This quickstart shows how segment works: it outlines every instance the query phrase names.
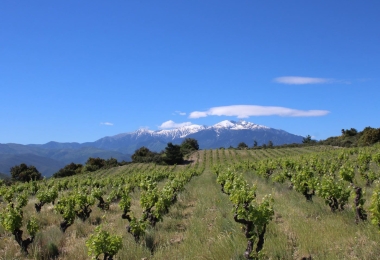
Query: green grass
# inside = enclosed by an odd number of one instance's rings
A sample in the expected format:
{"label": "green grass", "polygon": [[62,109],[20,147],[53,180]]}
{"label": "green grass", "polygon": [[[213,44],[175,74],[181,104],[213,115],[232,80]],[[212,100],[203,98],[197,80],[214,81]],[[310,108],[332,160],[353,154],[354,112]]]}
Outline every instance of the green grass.
{"label": "green grass", "polygon": [[257,194],[266,194],[271,193],[275,201],[275,216],[268,229],[269,233],[266,238],[266,246],[267,256],[272,259],[298,259],[310,255],[315,259],[376,259],[380,253],[380,249],[378,245],[380,237],[378,232],[374,226],[367,222],[356,225],[354,221],[355,219],[354,212],[350,209],[340,212],[332,213],[320,198],[315,197],[312,202],[307,202],[302,195],[280,184],[270,184],[263,180],[249,176],[258,186]]}
{"label": "green grass", "polygon": [[[31,198],[24,211],[24,218],[34,215],[38,217],[41,229],[30,249],[30,256],[21,255],[19,247],[10,234],[0,227],[0,259],[50,259],[56,245],[59,255],[56,259],[89,259],[85,242],[99,223],[113,234],[121,235],[123,239],[123,248],[113,259],[166,259],[242,259],[247,243],[240,225],[233,220],[232,205],[227,196],[221,192],[211,167],[216,164],[230,165],[241,160],[255,161],[267,158],[278,158],[283,156],[308,154],[318,152],[321,148],[305,147],[307,148],[291,148],[259,150],[215,150],[199,151],[199,160],[202,163],[206,157],[206,168],[202,175],[192,178],[162,221],[157,224],[155,228],[148,228],[145,236],[138,244],[126,230],[129,221],[121,219],[121,211],[116,203],[111,204],[110,210],[105,212],[94,206],[90,218],[84,222],[78,220],[63,234],[58,227],[62,217],[53,211],[52,205],[45,205],[40,213],[36,214],[34,208],[35,199]],[[263,253],[263,259],[299,259],[310,256],[314,259],[378,259],[380,254],[380,234],[376,227],[368,221],[356,225],[354,213],[350,204],[343,212],[332,213],[323,200],[315,196],[312,202],[307,202],[301,194],[289,189],[287,184],[273,183],[257,176],[252,172],[245,172],[244,176],[248,183],[257,185],[257,195],[259,199],[267,194],[273,194],[275,214],[267,229]],[[99,179],[106,175],[112,178],[136,172],[148,172],[154,169],[154,165],[132,164],[90,174]],[[138,217],[142,214],[139,204],[139,192],[137,189],[132,195],[132,210]],[[198,154],[194,152],[189,159],[193,161],[191,167],[195,167]],[[187,166],[177,166],[173,171],[180,171]],[[372,188],[368,188],[367,200],[372,192]]]}

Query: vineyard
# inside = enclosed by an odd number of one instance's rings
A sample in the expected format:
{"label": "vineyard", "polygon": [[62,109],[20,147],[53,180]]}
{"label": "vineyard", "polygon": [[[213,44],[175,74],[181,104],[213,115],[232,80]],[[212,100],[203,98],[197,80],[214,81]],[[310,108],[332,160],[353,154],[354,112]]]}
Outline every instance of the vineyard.
{"label": "vineyard", "polygon": [[335,148],[327,146],[317,146],[290,148],[237,150],[233,149],[201,150],[190,155],[185,165],[165,166],[151,164],[136,163],[69,177],[17,184],[12,186],[0,185],[0,259],[205,259],[378,259],[380,249],[380,145],[361,148]]}

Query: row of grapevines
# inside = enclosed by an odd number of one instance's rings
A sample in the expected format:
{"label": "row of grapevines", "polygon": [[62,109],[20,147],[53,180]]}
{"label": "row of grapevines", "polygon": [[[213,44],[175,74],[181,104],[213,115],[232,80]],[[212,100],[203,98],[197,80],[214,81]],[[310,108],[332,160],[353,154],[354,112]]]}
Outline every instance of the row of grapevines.
{"label": "row of grapevines", "polygon": [[[365,201],[363,197],[364,193],[360,185],[361,181],[365,181],[367,187],[380,179],[380,174],[379,170],[380,162],[380,154],[376,148],[367,148],[341,149],[334,151],[328,151],[295,157],[287,157],[275,159],[266,159],[250,164],[245,161],[236,163],[235,168],[242,168],[246,170],[252,170],[257,174],[265,178],[271,178],[275,181],[282,183],[289,180],[291,187],[303,194],[308,201],[312,201],[314,195],[321,197],[333,212],[343,210],[351,195],[354,197],[354,207],[356,218],[356,223],[367,218],[367,214],[364,205]],[[369,208],[373,222],[379,223],[376,216],[376,210],[379,208],[375,190],[373,194]]]}
{"label": "row of grapevines", "polygon": [[268,224],[274,214],[273,207],[273,200],[270,195],[263,197],[261,202],[257,201],[256,196],[256,186],[249,186],[247,182],[243,179],[242,175],[230,169],[226,169],[222,170],[220,166],[217,166],[213,168],[217,176],[217,181],[221,186],[222,192],[228,195],[230,200],[233,204],[234,212],[234,220],[243,225],[245,236],[247,239],[247,247],[244,255],[246,259],[255,259],[259,257],[264,244],[264,237],[266,230]]}

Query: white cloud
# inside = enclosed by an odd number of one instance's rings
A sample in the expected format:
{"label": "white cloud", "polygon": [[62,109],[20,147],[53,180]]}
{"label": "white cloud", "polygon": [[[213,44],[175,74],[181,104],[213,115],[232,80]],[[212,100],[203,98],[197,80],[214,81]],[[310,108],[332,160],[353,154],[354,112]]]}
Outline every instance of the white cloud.
{"label": "white cloud", "polygon": [[184,112],[179,111],[175,111],[175,115],[176,114],[183,116],[187,114]]}
{"label": "white cloud", "polygon": [[99,124],[108,126],[112,126],[115,124],[108,122],[102,122]]}
{"label": "white cloud", "polygon": [[[209,115],[207,111],[203,112],[199,111],[193,111],[195,112],[191,112],[189,116],[189,118],[196,118],[207,117]],[[209,112],[211,110],[210,108]]]}
{"label": "white cloud", "polygon": [[349,80],[332,80],[331,83],[348,84],[347,85],[351,84],[353,83]]}
{"label": "white cloud", "polygon": [[324,110],[300,110],[282,107],[270,106],[243,105],[242,105],[230,105],[232,106],[227,106],[213,107],[206,111],[195,111],[190,113],[189,118],[197,118],[211,116],[235,116],[239,118],[247,118],[251,116],[272,116],[295,117],[301,117],[322,116],[326,115],[331,112]]}
{"label": "white cloud", "polygon": [[188,126],[192,124],[191,122],[175,123],[174,121],[170,120],[168,121],[167,121],[163,123],[158,127],[161,129],[169,129],[182,127],[184,126]]}
{"label": "white cloud", "polygon": [[306,77],[290,76],[287,76],[283,77],[279,77],[274,79],[274,83],[275,82],[283,84],[297,85],[312,84],[318,84],[329,83],[333,81],[332,79],[324,78],[318,78]]}

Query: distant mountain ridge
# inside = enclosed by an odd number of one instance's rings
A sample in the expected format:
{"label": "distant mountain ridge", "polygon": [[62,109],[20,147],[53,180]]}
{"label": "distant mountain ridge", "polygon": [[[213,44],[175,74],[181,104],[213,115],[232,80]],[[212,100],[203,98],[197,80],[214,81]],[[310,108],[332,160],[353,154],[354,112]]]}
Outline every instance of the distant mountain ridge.
{"label": "distant mountain ridge", "polygon": [[115,150],[120,152],[132,154],[138,148],[145,146],[153,151],[160,151],[170,142],[177,144],[181,143],[186,138],[192,138],[197,139],[201,149],[209,149],[232,146],[235,147],[241,142],[245,142],[247,145],[252,146],[255,139],[259,145],[265,144],[271,141],[276,145],[280,145],[288,143],[301,143],[304,137],[291,134],[283,130],[274,129],[266,126],[260,125],[245,121],[237,121],[225,120],[212,126],[196,125],[183,126],[178,128],[167,130],[156,130],[140,129],[136,131],[102,138],[92,143],[85,143],[98,148]]}
{"label": "distant mountain ridge", "polygon": [[[279,145],[293,143],[302,143],[303,137],[289,133],[283,130],[275,129],[245,121],[237,121],[225,120],[212,126],[198,125],[195,124],[172,129],[157,130],[139,129],[133,132],[123,133],[117,135],[104,137],[93,142],[79,143],[75,142],[69,143],[61,143],[52,141],[45,144],[32,144],[28,145],[12,144],[0,144],[0,172],[9,174],[10,167],[22,163],[31,164],[37,167],[44,176],[50,176],[63,166],[72,162],[79,163],[84,163],[90,157],[100,157],[106,159],[113,157],[119,160],[130,160],[130,156],[137,149],[144,146],[153,151],[159,152],[165,148],[168,142],[175,144],[179,144],[186,138],[193,138],[197,140],[201,149],[213,149],[223,147],[237,146],[240,142],[244,142],[249,146],[253,145],[254,140],[258,141],[258,145],[267,144],[270,140],[275,145]],[[43,158],[46,158],[46,164],[43,163]]]}

